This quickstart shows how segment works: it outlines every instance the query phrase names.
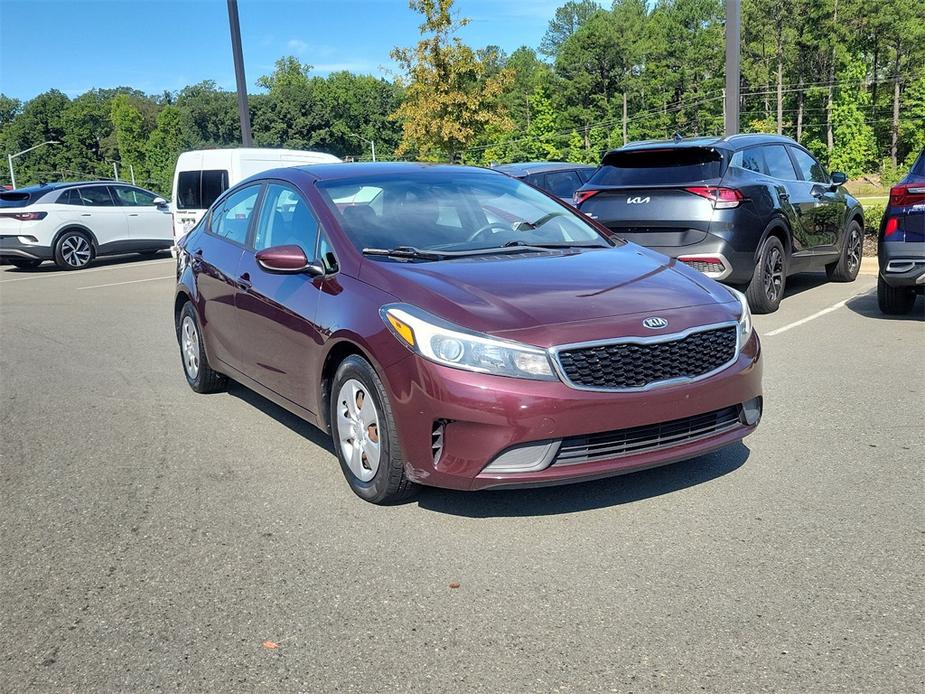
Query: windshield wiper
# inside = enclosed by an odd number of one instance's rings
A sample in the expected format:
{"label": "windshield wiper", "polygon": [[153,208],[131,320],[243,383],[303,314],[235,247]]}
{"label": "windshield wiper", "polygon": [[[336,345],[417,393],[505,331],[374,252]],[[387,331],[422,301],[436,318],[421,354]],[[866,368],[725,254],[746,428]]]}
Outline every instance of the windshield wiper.
{"label": "windshield wiper", "polygon": [[414,259],[436,260],[445,259],[449,255],[445,253],[424,250],[411,246],[400,246],[391,249],[369,248],[363,248],[362,253],[368,256],[377,256]]}
{"label": "windshield wiper", "polygon": [[609,248],[610,246],[606,245],[563,242],[539,243],[529,243],[519,240],[507,242],[503,247],[516,247],[526,249],[558,249],[581,248]]}

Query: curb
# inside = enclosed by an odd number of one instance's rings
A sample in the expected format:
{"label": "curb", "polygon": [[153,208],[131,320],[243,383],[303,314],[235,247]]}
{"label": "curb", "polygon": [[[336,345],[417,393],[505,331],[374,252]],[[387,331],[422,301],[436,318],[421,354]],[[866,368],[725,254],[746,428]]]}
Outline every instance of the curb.
{"label": "curb", "polygon": [[878,276],[879,272],[878,258],[874,256],[875,257],[863,257],[861,260],[861,266],[858,274]]}

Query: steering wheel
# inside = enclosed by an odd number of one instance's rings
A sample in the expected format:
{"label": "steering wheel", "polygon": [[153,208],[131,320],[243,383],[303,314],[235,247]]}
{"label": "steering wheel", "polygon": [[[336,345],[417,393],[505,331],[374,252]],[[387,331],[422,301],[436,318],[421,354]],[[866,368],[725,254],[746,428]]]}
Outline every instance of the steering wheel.
{"label": "steering wheel", "polygon": [[472,242],[487,232],[491,231],[493,229],[510,232],[512,230],[510,226],[500,222],[491,222],[481,227],[474,232],[467,238],[467,242]]}

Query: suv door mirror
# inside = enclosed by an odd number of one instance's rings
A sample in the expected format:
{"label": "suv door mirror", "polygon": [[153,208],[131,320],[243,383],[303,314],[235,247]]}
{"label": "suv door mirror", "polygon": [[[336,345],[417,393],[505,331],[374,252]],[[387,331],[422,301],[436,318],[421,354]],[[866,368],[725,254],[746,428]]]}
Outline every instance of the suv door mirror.
{"label": "suv door mirror", "polygon": [[313,277],[325,274],[323,266],[317,261],[309,261],[301,247],[297,245],[283,245],[264,249],[256,253],[256,259],[261,268],[269,272],[285,274],[293,274],[306,273]]}
{"label": "suv door mirror", "polygon": [[162,197],[155,197],[152,202],[152,204],[158,207],[163,207],[168,205],[167,200]]}
{"label": "suv door mirror", "polygon": [[847,182],[848,178],[845,173],[836,171],[831,174],[830,178],[832,185],[841,185]]}

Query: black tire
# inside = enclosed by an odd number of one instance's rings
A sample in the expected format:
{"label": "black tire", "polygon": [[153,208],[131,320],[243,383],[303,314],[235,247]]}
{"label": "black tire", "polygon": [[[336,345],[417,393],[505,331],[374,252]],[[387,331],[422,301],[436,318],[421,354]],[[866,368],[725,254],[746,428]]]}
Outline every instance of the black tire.
{"label": "black tire", "polygon": [[25,269],[38,267],[43,261],[39,259],[17,258],[9,258],[8,261],[12,266]]}
{"label": "black tire", "polygon": [[906,287],[893,287],[885,282],[882,276],[878,276],[877,296],[878,300],[878,305],[882,313],[889,315],[904,315],[910,313],[916,301],[916,293],[914,288]]}
{"label": "black tire", "polygon": [[78,270],[86,267],[95,259],[96,251],[92,238],[85,232],[78,230],[67,230],[60,235],[54,246],[54,259],[57,266],[64,270]]}
{"label": "black tire", "polygon": [[774,313],[778,308],[786,287],[786,278],[787,262],[783,245],[776,236],[769,236],[763,244],[759,252],[752,278],[745,291],[751,311],[756,314]]}
{"label": "black tire", "polygon": [[859,271],[863,254],[863,232],[860,226],[856,221],[851,221],[845,231],[845,242],[838,261],[827,265],[825,269],[829,281],[840,282],[851,282],[855,280]]}
{"label": "black tire", "polygon": [[[183,306],[178,316],[176,327],[183,371],[189,385],[195,392],[204,394],[217,392],[225,389],[227,385],[227,377],[211,368],[203,346],[201,326],[191,303],[187,302]],[[191,367],[189,349],[195,349],[196,361],[196,369]],[[188,332],[187,321],[191,321],[192,330]],[[188,338],[192,338],[192,342],[188,344],[184,341]]]}
{"label": "black tire", "polygon": [[[374,368],[362,356],[350,355],[339,365],[330,387],[331,399],[329,413],[334,446],[343,473],[352,490],[361,498],[375,504],[393,504],[407,499],[417,490],[417,486],[405,474],[404,459],[391,406],[384,387]],[[346,400],[340,402],[343,387],[351,381],[358,382],[363,389],[363,398],[370,396],[376,409],[377,423],[375,433],[379,449],[379,458],[374,475],[367,481],[361,480],[351,469],[344,455],[342,439],[338,424],[341,419],[339,410],[348,408]]]}

